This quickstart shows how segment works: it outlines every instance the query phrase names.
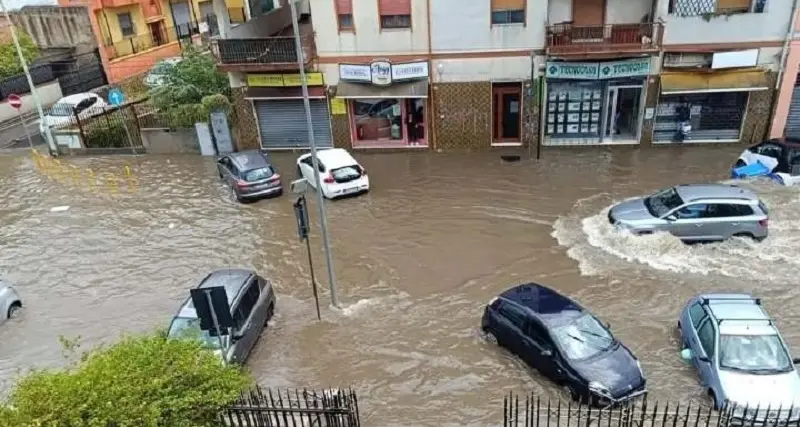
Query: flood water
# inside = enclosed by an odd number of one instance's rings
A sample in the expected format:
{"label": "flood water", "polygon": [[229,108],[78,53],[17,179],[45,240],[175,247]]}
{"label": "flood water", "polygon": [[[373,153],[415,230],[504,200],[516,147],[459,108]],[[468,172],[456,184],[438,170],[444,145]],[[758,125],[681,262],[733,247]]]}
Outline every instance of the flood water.
{"label": "flood water", "polygon": [[[358,390],[364,426],[482,426],[502,424],[502,397],[509,391],[530,392],[556,399],[566,398],[555,387],[479,337],[478,328],[484,304],[503,289],[522,282],[539,281],[575,298],[611,324],[613,331],[641,359],[653,399],[706,402],[694,371],[680,362],[674,330],[679,309],[688,297],[703,291],[745,291],[760,295],[796,354],[800,354],[800,321],[796,313],[800,239],[800,190],[759,183],[751,184],[771,208],[770,237],[760,245],[742,241],[688,247],[667,236],[630,237],[613,232],[603,211],[614,201],[674,184],[723,179],[742,147],[712,146],[633,150],[624,148],[545,151],[541,159],[504,164],[497,154],[357,154],[371,176],[372,192],[362,197],[327,203],[335,266],[343,310],[331,310],[319,232],[311,235],[323,307],[323,322],[317,322],[307,268],[305,246],[298,241],[290,196],[246,205],[237,204],[217,177],[213,160],[197,156],[73,159],[71,163],[101,171],[131,165],[139,178],[138,193],[98,191],[44,177],[26,156],[0,157],[0,275],[17,286],[27,306],[22,317],[0,326],[0,388],[8,390],[19,370],[63,364],[58,336],[81,337],[86,346],[113,339],[123,332],[165,327],[188,292],[209,270],[233,266],[252,267],[273,281],[278,297],[276,316],[247,363],[260,384],[275,387],[352,387]],[[294,176],[293,155],[275,154],[285,184]],[[309,209],[316,225],[318,215],[313,199]],[[54,206],[70,206],[65,212],[50,212]]]}

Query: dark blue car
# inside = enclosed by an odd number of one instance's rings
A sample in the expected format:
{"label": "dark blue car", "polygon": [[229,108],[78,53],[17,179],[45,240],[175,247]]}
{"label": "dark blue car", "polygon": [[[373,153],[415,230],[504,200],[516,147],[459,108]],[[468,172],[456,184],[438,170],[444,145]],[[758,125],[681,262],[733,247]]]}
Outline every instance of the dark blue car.
{"label": "dark blue car", "polygon": [[482,320],[481,328],[487,339],[507,349],[545,376],[566,390],[574,400],[598,406],[613,405],[646,393],[646,382],[639,362],[629,349],[613,337],[608,328],[589,312],[574,301],[542,285],[530,283],[511,288],[492,300],[486,307]]}

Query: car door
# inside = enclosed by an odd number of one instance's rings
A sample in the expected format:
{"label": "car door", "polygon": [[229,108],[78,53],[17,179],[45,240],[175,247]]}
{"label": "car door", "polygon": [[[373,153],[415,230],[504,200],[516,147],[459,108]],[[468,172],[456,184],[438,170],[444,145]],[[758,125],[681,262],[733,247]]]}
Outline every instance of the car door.
{"label": "car door", "polygon": [[222,175],[225,182],[233,188],[235,187],[236,178],[235,167],[229,157],[223,157],[220,161],[220,172]]}
{"label": "car door", "polygon": [[698,370],[700,378],[704,387],[716,388],[717,385],[715,365],[716,357],[716,329],[713,318],[708,317],[702,321],[697,331],[698,344],[696,353],[693,349],[693,362]]}
{"label": "car door", "polygon": [[527,316],[523,309],[513,303],[505,302],[500,306],[499,310],[498,323],[500,323],[497,333],[497,339],[499,344],[515,355],[527,362],[524,356],[524,331],[526,327]]}
{"label": "car door", "polygon": [[545,327],[536,318],[530,318],[526,326],[524,341],[524,352],[527,364],[536,369],[544,376],[557,383],[561,378],[563,373],[559,367],[557,362],[561,357],[553,343]]}
{"label": "car door", "polygon": [[241,290],[240,298],[233,311],[233,318],[235,326],[232,343],[234,363],[244,363],[249,354],[253,344],[253,334],[250,332],[253,326],[251,320],[253,311],[256,301],[252,298],[252,294],[248,292],[253,283],[251,281],[245,288]]}
{"label": "car door", "polygon": [[313,171],[312,160],[310,156],[304,158],[300,161],[300,165],[299,165],[302,177],[307,180],[307,181],[312,187],[316,187],[316,183],[315,183],[313,175]]}
{"label": "car door", "polygon": [[695,299],[689,304],[688,308],[684,312],[680,320],[681,334],[683,341],[683,345],[690,349],[693,354],[697,352],[697,346],[699,345],[698,334],[697,330],[698,330],[701,324],[708,316],[706,311],[700,300]]}
{"label": "car door", "polygon": [[666,217],[670,223],[667,227],[670,233],[684,240],[702,240],[704,235],[703,224],[701,220],[707,207],[705,203],[691,203],[683,206],[677,209],[671,214]]}

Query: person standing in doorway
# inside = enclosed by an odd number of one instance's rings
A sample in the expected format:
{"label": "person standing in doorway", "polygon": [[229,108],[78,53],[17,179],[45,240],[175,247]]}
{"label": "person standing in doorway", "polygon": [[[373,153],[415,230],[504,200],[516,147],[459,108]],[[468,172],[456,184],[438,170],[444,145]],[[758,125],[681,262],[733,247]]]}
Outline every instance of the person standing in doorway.
{"label": "person standing in doorway", "polygon": [[415,111],[414,124],[415,122],[415,141],[417,142],[423,139],[425,131],[424,126],[424,113],[422,103],[420,102]]}
{"label": "person standing in doorway", "polygon": [[406,107],[407,111],[406,118],[407,134],[409,139],[409,143],[413,146],[416,141],[416,131],[415,112],[414,107],[413,100],[406,100]]}
{"label": "person standing in doorway", "polygon": [[681,97],[675,110],[677,122],[677,127],[674,138],[674,142],[680,143],[684,141],[691,129],[691,106],[687,102],[685,98]]}

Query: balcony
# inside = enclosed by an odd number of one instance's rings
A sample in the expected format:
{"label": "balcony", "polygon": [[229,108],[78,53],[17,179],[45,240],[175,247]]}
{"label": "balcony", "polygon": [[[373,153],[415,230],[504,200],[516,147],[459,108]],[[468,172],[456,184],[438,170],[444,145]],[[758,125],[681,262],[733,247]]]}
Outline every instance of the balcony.
{"label": "balcony", "polygon": [[101,0],[100,3],[103,8],[112,8],[123,7],[140,3],[138,0]]}
{"label": "balcony", "polygon": [[546,40],[548,54],[566,56],[585,56],[590,55],[595,56],[625,54],[656,53],[660,50],[663,34],[663,24],[657,23],[611,24],[592,26],[575,26],[570,23],[559,23],[547,27]]}
{"label": "balcony", "polygon": [[[273,10],[232,29],[228,38],[212,40],[212,48],[220,70],[225,71],[255,72],[288,71],[297,69],[297,56],[291,18],[290,8],[285,6]],[[303,63],[308,67],[315,56],[315,45],[310,17],[305,17],[299,22],[303,59]]]}

